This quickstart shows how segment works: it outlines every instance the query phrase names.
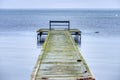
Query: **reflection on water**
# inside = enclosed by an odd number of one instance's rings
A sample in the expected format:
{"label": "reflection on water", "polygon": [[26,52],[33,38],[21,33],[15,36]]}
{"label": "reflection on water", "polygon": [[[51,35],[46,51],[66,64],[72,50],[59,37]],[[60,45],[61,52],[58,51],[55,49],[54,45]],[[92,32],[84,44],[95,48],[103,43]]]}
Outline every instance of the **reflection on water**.
{"label": "reflection on water", "polygon": [[28,32],[17,32],[19,33],[14,32],[10,33],[11,32],[5,32],[5,35],[3,32],[1,36],[0,34],[0,80],[29,80],[33,69],[36,62],[39,54],[40,54],[40,49],[37,49],[36,46],[36,33],[30,32],[26,33]]}
{"label": "reflection on water", "polygon": [[37,41],[37,47],[40,48],[42,48],[40,47],[44,44],[46,37],[47,36],[42,36],[41,38],[37,35],[38,36]]}
{"label": "reflection on water", "polygon": [[120,37],[114,37],[116,36],[111,37],[107,36],[108,37],[100,36],[98,35],[100,34],[90,35],[92,36],[84,34],[82,37],[82,43],[81,50],[82,54],[84,57],[89,66],[91,71],[95,77],[96,79],[97,80],[118,80],[120,79],[119,75],[120,77],[119,67],[120,69],[120,59],[119,61],[120,53],[119,55],[120,51]]}
{"label": "reflection on water", "polygon": [[73,37],[75,42],[79,45],[81,45],[81,37],[78,35],[76,35]]}

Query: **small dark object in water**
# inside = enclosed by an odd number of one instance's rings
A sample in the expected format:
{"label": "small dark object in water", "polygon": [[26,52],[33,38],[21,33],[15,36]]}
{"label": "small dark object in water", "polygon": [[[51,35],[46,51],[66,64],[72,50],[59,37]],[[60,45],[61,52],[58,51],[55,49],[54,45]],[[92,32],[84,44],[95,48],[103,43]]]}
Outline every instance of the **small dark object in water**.
{"label": "small dark object in water", "polygon": [[97,33],[99,33],[99,31],[94,32]]}

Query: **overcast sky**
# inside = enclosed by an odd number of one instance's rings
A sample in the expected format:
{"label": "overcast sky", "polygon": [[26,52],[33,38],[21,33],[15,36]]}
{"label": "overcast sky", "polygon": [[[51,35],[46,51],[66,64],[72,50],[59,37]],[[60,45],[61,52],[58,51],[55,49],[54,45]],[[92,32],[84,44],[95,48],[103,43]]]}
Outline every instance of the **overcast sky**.
{"label": "overcast sky", "polygon": [[51,8],[75,8],[79,9],[86,8],[92,9],[90,8],[95,9],[120,9],[120,0],[0,0],[0,9],[36,9]]}

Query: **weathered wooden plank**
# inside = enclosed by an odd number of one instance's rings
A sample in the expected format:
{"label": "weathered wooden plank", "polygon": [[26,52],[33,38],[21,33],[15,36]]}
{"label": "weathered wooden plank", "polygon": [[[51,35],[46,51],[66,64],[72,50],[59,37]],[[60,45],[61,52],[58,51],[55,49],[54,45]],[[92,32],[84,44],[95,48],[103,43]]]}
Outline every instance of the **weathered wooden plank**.
{"label": "weathered wooden plank", "polygon": [[[42,51],[42,55],[40,56],[39,57],[32,74],[31,79],[32,80],[95,80],[92,75],[89,69],[89,68],[81,54],[77,45],[71,35],[70,31],[68,30],[49,30],[48,33],[48,35],[43,45]],[[73,31],[75,31],[74,29]]]}

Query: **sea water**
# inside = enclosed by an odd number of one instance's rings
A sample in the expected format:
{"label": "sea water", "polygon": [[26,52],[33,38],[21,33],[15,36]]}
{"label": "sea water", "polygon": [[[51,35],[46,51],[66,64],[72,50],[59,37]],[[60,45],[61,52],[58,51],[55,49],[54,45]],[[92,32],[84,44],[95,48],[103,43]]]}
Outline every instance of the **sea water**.
{"label": "sea water", "polygon": [[92,73],[96,79],[97,80],[119,80],[120,78],[120,26],[120,10],[0,10],[0,80],[29,80],[33,69],[39,54],[40,54],[41,48],[42,47],[37,47],[36,32],[39,28],[49,28],[49,21],[52,20],[69,20],[70,22],[70,26],[72,29],[77,28],[75,29],[80,29],[82,32],[82,40],[80,49],[81,53],[85,59]]}

